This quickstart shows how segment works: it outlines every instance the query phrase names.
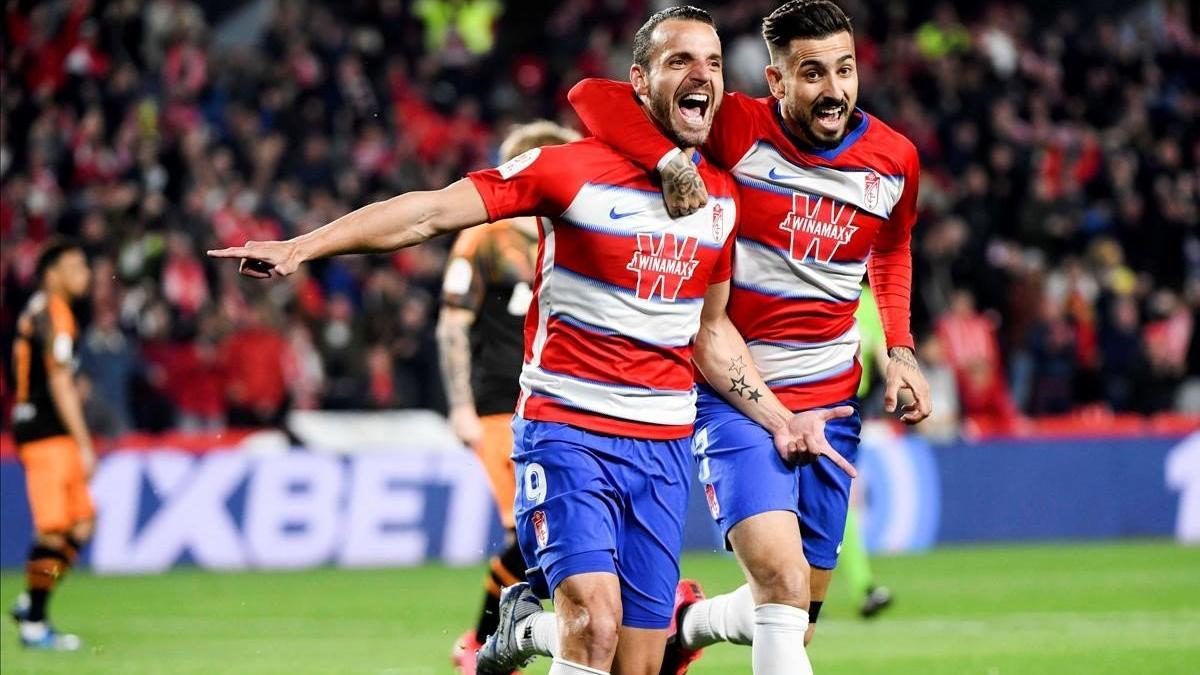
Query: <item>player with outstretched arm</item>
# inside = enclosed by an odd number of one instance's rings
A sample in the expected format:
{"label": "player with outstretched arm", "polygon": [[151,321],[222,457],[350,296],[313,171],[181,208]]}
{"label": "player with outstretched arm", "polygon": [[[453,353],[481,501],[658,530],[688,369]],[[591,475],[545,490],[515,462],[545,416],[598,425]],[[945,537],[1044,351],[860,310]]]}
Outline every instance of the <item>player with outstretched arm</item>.
{"label": "player with outstretched arm", "polygon": [[[252,242],[209,255],[242,259],[242,273],[259,278],[294,272],[305,261],[341,254],[392,251],[477,224],[521,216],[539,216],[540,239],[532,302],[526,319],[525,355],[513,434],[518,493],[515,506],[517,531],[535,589],[554,600],[557,616],[544,614],[524,583],[506,589],[501,602],[501,630],[513,623],[556,642],[552,674],[657,672],[672,615],[689,481],[690,439],[696,411],[691,361],[693,343],[710,286],[728,286],[732,243],[738,208],[732,178],[696,154],[698,180],[705,180],[710,196],[705,207],[685,218],[669,218],[656,177],[596,139],[528,151],[496,169],[476,172],[440,191],[409,193],[362,208],[308,234],[283,242]],[[704,141],[723,92],[720,44],[708,13],[691,8],[671,8],[650,19],[630,76],[658,126],[692,157],[690,148]],[[503,663],[485,648],[478,663],[480,672],[506,672],[520,663]]]}
{"label": "player with outstretched arm", "polygon": [[[507,537],[505,549],[490,559],[485,598],[476,627],[457,638],[451,656],[459,675],[476,675],[476,652],[496,629],[501,588],[525,581],[526,566],[516,538],[513,507],[516,490],[514,466],[510,456],[513,448],[512,418],[520,393],[519,379],[524,357],[524,325],[532,294],[537,257],[539,223],[536,217],[519,217],[461,231],[451,250],[443,279],[443,300],[436,331],[442,377],[450,407],[450,425],[460,440],[475,452],[487,475]],[[563,144],[579,139],[578,133],[545,120],[517,126],[500,145],[500,161],[504,163],[537,147]]]}

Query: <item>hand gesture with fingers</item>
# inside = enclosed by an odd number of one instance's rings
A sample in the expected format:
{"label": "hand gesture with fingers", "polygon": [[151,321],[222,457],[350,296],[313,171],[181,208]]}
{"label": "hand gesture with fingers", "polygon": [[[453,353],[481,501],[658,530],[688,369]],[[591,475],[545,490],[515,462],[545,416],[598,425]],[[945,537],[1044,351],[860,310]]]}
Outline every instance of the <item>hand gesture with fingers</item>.
{"label": "hand gesture with fingers", "polygon": [[900,406],[901,415],[900,420],[907,424],[914,425],[926,419],[932,412],[932,404],[929,386],[921,370],[915,355],[911,349],[906,347],[896,347],[889,350],[889,361],[886,369],[885,378],[886,383],[884,401],[885,409],[890,413],[896,412],[901,390],[907,390],[911,393],[912,402]]}
{"label": "hand gesture with fingers", "polygon": [[784,462],[790,465],[805,465],[813,462],[824,456],[831,460],[848,475],[853,478],[858,476],[854,466],[830,445],[825,434],[825,423],[832,419],[848,417],[854,414],[854,408],[850,406],[839,406],[834,408],[810,410],[795,414],[786,425],[773,435],[776,448]]}
{"label": "hand gesture with fingers", "polygon": [[235,258],[242,259],[238,270],[242,275],[254,278],[265,279],[275,275],[286,276],[295,272],[299,266],[299,260],[294,242],[272,241],[260,242],[250,241],[242,246],[208,251],[207,255],[214,258]]}

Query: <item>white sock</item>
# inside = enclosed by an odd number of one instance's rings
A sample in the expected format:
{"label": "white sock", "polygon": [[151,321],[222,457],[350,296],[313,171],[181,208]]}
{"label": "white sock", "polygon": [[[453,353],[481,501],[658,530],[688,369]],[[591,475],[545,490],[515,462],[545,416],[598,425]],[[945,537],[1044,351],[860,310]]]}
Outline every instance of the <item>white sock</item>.
{"label": "white sock", "polygon": [[695,650],[722,641],[745,645],[751,644],[755,627],[755,604],[748,584],[744,584],[734,591],[697,602],[685,610],[679,630],[680,641],[684,647]]}
{"label": "white sock", "polygon": [[752,651],[753,675],[811,675],[813,671],[804,647],[804,636],[808,626],[808,612],[789,605],[767,603],[759,605],[754,609],[755,625]]}
{"label": "white sock", "polygon": [[545,656],[555,656],[559,650],[559,638],[556,617],[553,612],[536,612],[517,623],[516,628],[520,652]]}
{"label": "white sock", "polygon": [[548,675],[609,675],[609,671],[603,671],[576,663],[557,658],[555,658],[548,672]]}

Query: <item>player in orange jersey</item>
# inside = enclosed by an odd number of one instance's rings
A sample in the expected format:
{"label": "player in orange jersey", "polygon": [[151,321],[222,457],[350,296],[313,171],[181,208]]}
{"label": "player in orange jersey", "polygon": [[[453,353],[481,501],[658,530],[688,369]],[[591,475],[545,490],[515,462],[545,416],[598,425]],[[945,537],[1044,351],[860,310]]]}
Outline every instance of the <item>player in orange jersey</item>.
{"label": "player in orange jersey", "polygon": [[40,286],[18,319],[12,359],[16,376],[16,403],[13,413],[13,431],[26,477],[27,493],[37,535],[27,562],[27,590],[20,595],[12,611],[24,647],[56,651],[77,651],[81,643],[77,636],[56,631],[47,619],[48,598],[74,562],[82,545],[90,538],[95,511],[86,484],[94,466],[95,456],[74,377],[77,328],[70,304],[87,293],[91,275],[83,249],[75,242],[54,239],[44,248],[36,266]]}

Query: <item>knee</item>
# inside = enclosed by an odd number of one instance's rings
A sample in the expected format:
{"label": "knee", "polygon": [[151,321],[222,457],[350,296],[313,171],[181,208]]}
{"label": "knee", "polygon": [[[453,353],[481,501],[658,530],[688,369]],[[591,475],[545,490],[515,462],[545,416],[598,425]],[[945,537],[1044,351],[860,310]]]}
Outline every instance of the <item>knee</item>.
{"label": "knee", "polygon": [[591,608],[578,606],[571,614],[559,614],[560,632],[565,636],[585,646],[590,662],[610,660],[616,652],[620,627],[619,614],[604,607]]}
{"label": "knee", "polygon": [[600,592],[578,594],[568,603],[556,603],[555,609],[558,619],[560,634],[565,641],[583,647],[588,663],[602,663],[610,661],[616,653],[621,621],[621,612],[619,598],[610,598],[607,593]]}
{"label": "knee", "polygon": [[64,550],[67,545],[67,536],[64,532],[39,532],[36,536],[36,544],[40,546],[58,551]]}
{"label": "knee", "polygon": [[810,583],[810,567],[806,563],[783,565],[764,565],[749,571],[756,604],[770,603],[787,605],[807,610],[811,598]]}
{"label": "knee", "polygon": [[94,531],[94,519],[87,519],[78,522],[72,527],[71,534],[72,538],[81,546],[89,540],[90,540]]}

